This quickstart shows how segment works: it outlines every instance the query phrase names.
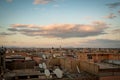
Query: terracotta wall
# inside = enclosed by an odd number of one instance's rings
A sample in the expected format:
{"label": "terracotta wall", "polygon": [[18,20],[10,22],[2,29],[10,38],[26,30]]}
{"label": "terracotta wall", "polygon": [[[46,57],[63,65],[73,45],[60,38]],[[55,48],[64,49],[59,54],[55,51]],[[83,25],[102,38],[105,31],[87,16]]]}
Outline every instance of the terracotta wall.
{"label": "terracotta wall", "polygon": [[78,72],[77,69],[77,65],[79,68],[79,61],[74,59],[68,58],[63,58],[65,59],[60,59],[60,63],[62,68],[67,71],[73,73],[77,73]]}
{"label": "terracotta wall", "polygon": [[92,57],[92,59],[88,59],[88,55],[87,57],[88,53],[77,53],[78,57],[79,60],[84,61],[97,62],[101,62],[101,61],[106,59],[109,60],[107,59],[114,60],[120,60],[120,54],[115,54],[109,53],[111,54],[105,53],[107,54],[103,53],[104,54],[100,53],[90,54]]}
{"label": "terracotta wall", "polygon": [[13,61],[15,62],[7,63],[6,68],[13,70],[16,69],[34,69],[35,64],[36,65],[35,61]]}
{"label": "terracotta wall", "polygon": [[84,71],[89,72],[95,74],[97,74],[99,70],[99,66],[94,64],[95,63],[91,63],[84,61],[80,61],[80,69]]}
{"label": "terracotta wall", "polygon": [[120,76],[107,76],[105,77],[100,77],[99,80],[120,80]]}

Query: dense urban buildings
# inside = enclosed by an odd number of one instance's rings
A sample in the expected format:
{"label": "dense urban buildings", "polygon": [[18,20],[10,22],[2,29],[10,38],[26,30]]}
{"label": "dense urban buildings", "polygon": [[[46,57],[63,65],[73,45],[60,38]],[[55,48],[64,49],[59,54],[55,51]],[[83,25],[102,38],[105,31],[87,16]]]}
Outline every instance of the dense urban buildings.
{"label": "dense urban buildings", "polygon": [[120,80],[120,0],[0,0],[0,80]]}
{"label": "dense urban buildings", "polygon": [[0,54],[1,62],[0,66],[1,70],[0,69],[1,76],[0,76],[2,80],[108,80],[106,79],[113,80],[120,80],[120,49],[118,48],[60,48],[62,47],[58,48],[3,48],[2,46]]}

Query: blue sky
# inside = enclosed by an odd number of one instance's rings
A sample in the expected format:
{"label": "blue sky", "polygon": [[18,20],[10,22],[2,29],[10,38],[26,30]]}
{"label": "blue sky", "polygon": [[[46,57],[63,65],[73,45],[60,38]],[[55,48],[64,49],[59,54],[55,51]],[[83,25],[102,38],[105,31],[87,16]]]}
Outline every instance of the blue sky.
{"label": "blue sky", "polygon": [[[119,24],[120,18],[120,1],[118,0],[66,0],[0,0],[0,36],[1,40],[0,41],[0,45],[10,46],[29,47],[50,47],[52,46],[57,47],[61,45],[61,46],[66,47],[90,47],[92,42],[93,43],[97,45],[92,46],[93,47],[120,47],[120,36],[119,38],[120,32],[120,22]],[[103,42],[107,42],[106,44]],[[71,43],[76,43],[74,44]]]}

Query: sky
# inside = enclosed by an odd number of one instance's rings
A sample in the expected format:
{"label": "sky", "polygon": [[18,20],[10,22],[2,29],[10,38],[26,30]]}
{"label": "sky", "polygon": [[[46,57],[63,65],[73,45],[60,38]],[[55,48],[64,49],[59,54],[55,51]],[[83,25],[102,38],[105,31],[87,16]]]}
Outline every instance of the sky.
{"label": "sky", "polygon": [[15,47],[46,47],[44,48],[51,47],[63,47],[82,48],[86,47],[93,48],[120,48],[120,0],[0,0],[0,46]]}

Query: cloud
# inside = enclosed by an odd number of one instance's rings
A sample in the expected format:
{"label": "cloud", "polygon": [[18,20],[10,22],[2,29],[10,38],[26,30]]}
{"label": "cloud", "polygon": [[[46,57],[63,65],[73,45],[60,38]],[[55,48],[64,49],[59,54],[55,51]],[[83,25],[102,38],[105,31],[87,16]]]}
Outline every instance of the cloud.
{"label": "cloud", "polygon": [[46,4],[53,1],[55,0],[34,0],[34,4]]}
{"label": "cloud", "polygon": [[116,40],[102,39],[95,39],[97,40],[92,40],[85,43],[82,45],[89,47],[87,46],[92,47],[90,46],[94,47],[98,48],[96,47],[101,48],[120,48],[120,40]]}
{"label": "cloud", "polygon": [[16,28],[38,28],[42,26],[38,26],[34,24],[29,24],[31,25],[25,24],[12,24],[11,27]]}
{"label": "cloud", "polygon": [[112,30],[112,33],[120,33],[120,29],[114,29],[116,30]]}
{"label": "cloud", "polygon": [[103,17],[108,19],[112,19],[118,16],[114,15],[116,14],[111,13],[108,15]]}
{"label": "cloud", "polygon": [[106,5],[110,8],[116,8],[120,6],[120,2],[117,2],[108,4]]}
{"label": "cloud", "polygon": [[94,21],[93,23],[89,24],[53,24],[44,26],[38,25],[40,26],[35,25],[27,24],[29,25],[23,24],[18,24],[20,25],[16,24],[10,26],[12,27],[7,30],[11,31],[16,31],[22,34],[30,36],[39,36],[50,37],[65,38],[81,37],[95,36],[98,35],[105,34],[104,31],[108,26],[107,25],[107,24],[101,21]]}
{"label": "cloud", "polygon": [[8,2],[12,2],[14,0],[5,0]]}
{"label": "cloud", "polygon": [[88,20],[91,19],[93,18],[91,16],[86,16],[82,18]]}
{"label": "cloud", "polygon": [[52,6],[58,8],[60,6],[57,4]]}
{"label": "cloud", "polygon": [[117,12],[120,13],[120,10]]}
{"label": "cloud", "polygon": [[3,27],[1,26],[0,26],[1,29]]}
{"label": "cloud", "polygon": [[2,36],[13,35],[16,33],[12,33],[2,32],[0,34]]}

